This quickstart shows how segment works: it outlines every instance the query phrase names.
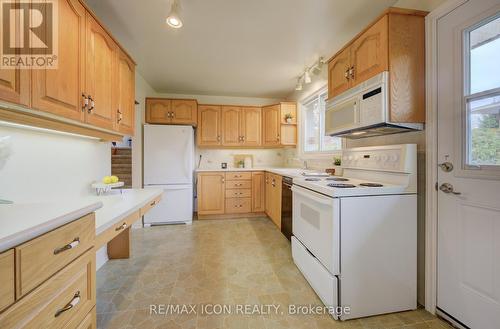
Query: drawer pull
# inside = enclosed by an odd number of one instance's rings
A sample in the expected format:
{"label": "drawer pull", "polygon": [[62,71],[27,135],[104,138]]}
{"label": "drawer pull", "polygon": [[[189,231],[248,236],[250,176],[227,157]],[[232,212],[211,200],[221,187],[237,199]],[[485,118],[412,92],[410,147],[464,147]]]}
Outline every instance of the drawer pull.
{"label": "drawer pull", "polygon": [[156,200],[154,200],[151,204],[150,202],[150,206],[155,206],[156,204]]}
{"label": "drawer pull", "polygon": [[56,311],[55,315],[53,316],[57,317],[63,313],[75,307],[80,301],[80,291],[77,291],[74,296],[72,300],[62,308]]}
{"label": "drawer pull", "polygon": [[62,252],[67,250],[72,249],[78,246],[80,243],[79,237],[77,237],[70,243],[62,247],[55,249],[53,253],[56,255]]}
{"label": "drawer pull", "polygon": [[124,223],[120,226],[115,228],[115,231],[119,231],[124,229],[128,226],[126,225],[128,224]]}

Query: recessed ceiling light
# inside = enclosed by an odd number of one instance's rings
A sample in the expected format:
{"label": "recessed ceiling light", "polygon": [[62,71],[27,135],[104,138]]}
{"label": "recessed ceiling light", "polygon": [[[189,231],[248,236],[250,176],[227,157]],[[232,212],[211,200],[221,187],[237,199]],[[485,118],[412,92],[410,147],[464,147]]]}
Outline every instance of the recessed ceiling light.
{"label": "recessed ceiling light", "polygon": [[175,28],[179,28],[183,26],[182,20],[180,19],[179,12],[180,7],[178,1],[179,0],[172,0],[172,3],[170,12],[167,18],[166,17],[166,22],[170,27]]}

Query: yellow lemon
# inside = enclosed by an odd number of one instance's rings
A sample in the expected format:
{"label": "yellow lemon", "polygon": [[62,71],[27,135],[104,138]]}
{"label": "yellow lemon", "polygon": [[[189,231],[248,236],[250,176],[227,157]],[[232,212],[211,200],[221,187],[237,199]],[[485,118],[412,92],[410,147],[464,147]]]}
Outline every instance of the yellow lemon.
{"label": "yellow lemon", "polygon": [[111,183],[115,183],[119,182],[119,180],[118,176],[113,175],[112,177],[111,175]]}
{"label": "yellow lemon", "polygon": [[112,182],[112,178],[109,176],[105,176],[102,180],[103,183],[106,184],[110,184]]}

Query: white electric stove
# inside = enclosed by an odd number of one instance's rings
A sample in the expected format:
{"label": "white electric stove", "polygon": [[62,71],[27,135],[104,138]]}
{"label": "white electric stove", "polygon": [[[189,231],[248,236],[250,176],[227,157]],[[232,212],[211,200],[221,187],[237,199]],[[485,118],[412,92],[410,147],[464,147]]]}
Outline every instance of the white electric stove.
{"label": "white electric stove", "polygon": [[292,253],[294,261],[305,277],[335,318],[343,320],[413,309],[417,306],[416,288],[417,206],[417,152],[415,144],[346,149],[342,153],[343,177],[302,177],[293,179],[293,207],[292,218],[293,224]]}

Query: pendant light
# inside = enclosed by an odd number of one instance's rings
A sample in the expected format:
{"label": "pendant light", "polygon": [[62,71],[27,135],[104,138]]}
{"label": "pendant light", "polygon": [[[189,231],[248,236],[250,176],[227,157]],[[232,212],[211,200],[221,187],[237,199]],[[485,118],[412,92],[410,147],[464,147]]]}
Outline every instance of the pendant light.
{"label": "pendant light", "polygon": [[309,71],[307,68],[304,73],[304,82],[307,84],[311,83],[311,81],[312,81],[310,76]]}
{"label": "pendant light", "polygon": [[175,28],[180,28],[184,25],[183,24],[180,18],[179,13],[180,9],[179,0],[172,0],[172,3],[170,12],[167,18],[166,17],[166,22],[170,27]]}
{"label": "pendant light", "polygon": [[297,81],[297,83],[295,89],[297,91],[301,91],[303,87],[302,82],[300,76]]}

